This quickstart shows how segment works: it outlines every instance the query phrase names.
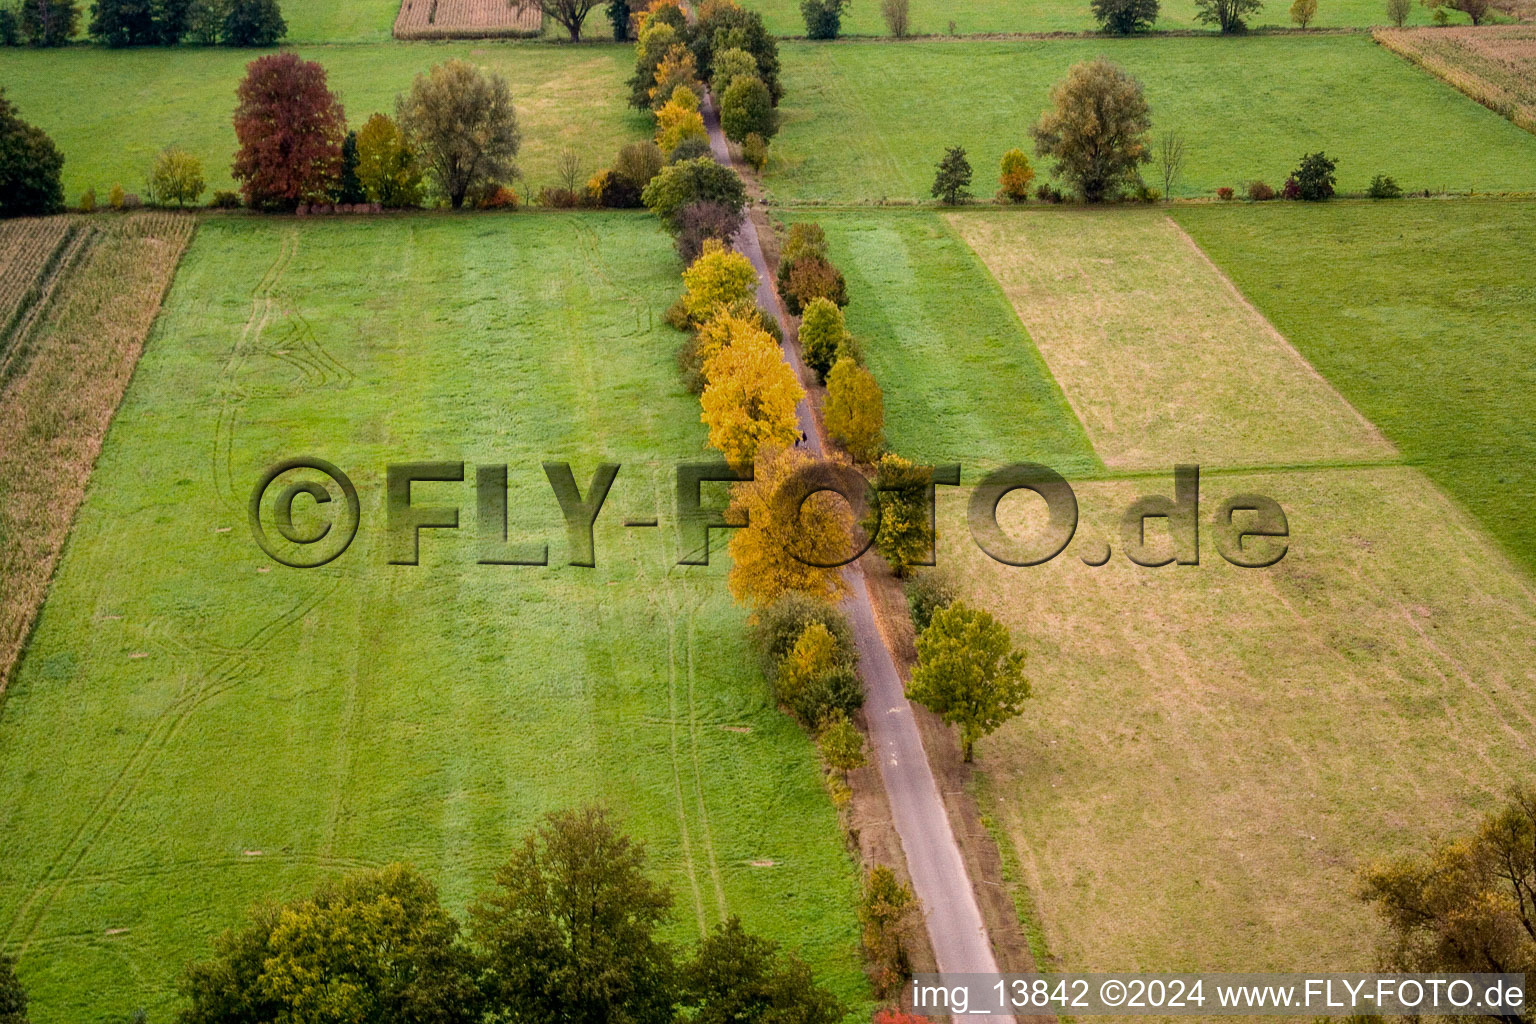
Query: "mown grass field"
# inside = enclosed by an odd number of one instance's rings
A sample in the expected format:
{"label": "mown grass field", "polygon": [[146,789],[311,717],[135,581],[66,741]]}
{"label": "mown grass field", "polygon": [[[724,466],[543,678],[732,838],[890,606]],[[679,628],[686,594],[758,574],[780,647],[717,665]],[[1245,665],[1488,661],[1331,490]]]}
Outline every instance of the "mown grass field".
{"label": "mown grass field", "polygon": [[[911,34],[948,34],[951,20],[958,34],[1073,32],[1097,31],[1099,27],[1086,0],[1040,0],[1022,5],[990,0],[955,0],[949,4],[931,0],[915,0],[910,4]],[[1390,24],[1383,0],[1329,0],[1320,3],[1313,28],[1364,27]],[[744,5],[761,12],[769,31],[782,35],[803,36],[806,30],[797,0],[749,0]],[[842,25],[844,35],[885,36],[888,32],[878,0],[853,0],[843,16]],[[1194,0],[1163,0],[1155,30],[1210,30],[1197,20]],[[1263,8],[1248,21],[1251,27],[1294,27],[1289,16],[1289,3],[1267,0]],[[1416,5],[1407,24],[1431,24],[1430,12]],[[1451,16],[1464,23],[1464,15],[1455,14]]]}
{"label": "mown grass field", "polygon": [[1393,441],[1405,458],[1462,504],[1528,569],[1536,572],[1536,430],[1532,417],[1536,372],[1529,348],[1536,326],[1536,203],[1438,202],[1392,204],[1350,203],[1316,207],[1185,208],[1176,217],[1210,255],[1322,373]]}
{"label": "mown grass field", "polygon": [[[948,219],[999,267],[1004,290],[1027,308],[1045,372],[1056,371],[1068,403],[1097,410],[1086,425],[1107,464],[1128,439],[1158,435],[1143,386],[1122,380],[1115,360],[1133,360],[1150,380],[1185,372],[1188,393],[1166,396],[1165,409],[1222,426],[1200,440],[1202,541],[1200,565],[1141,569],[1125,559],[1118,519],[1138,496],[1171,493],[1171,465],[1078,481],[1079,527],[1065,554],[1041,568],[1010,568],[983,556],[964,527],[966,493],[941,489],[940,554],[975,601],[1003,617],[1028,653],[1034,697],[1025,713],[980,745],[981,799],[1015,852],[1053,965],[1066,970],[1362,970],[1374,965],[1380,925],[1351,894],[1356,870],[1369,859],[1418,847],[1429,836],[1466,829],[1527,773],[1536,748],[1536,678],[1530,638],[1536,625],[1536,588],[1477,520],[1414,464],[1413,436],[1392,426],[1390,409],[1421,416],[1426,432],[1456,416],[1465,422],[1446,446],[1498,449],[1532,391],[1495,367],[1518,362],[1528,328],[1511,308],[1530,272],[1512,251],[1510,268],[1461,287],[1414,269],[1520,246],[1492,235],[1524,212],[1509,203],[1404,203],[1392,208],[1342,204],[1291,213],[1294,207],[1194,210],[1222,258],[1316,318],[1294,321],[1302,352],[1327,351],[1301,340],[1310,323],[1331,324],[1356,358],[1354,381],[1320,355],[1317,367],[1396,441],[1403,459],[1379,452],[1377,465],[1332,464],[1332,453],[1298,454],[1288,425],[1301,420],[1330,437],[1314,377],[1274,371],[1246,308],[1225,300],[1191,248],[1159,244],[1143,211],[967,212]],[[1275,497],[1289,515],[1289,554],[1270,570],[1237,569],[1218,557],[1209,520],[1221,500],[1246,491]],[[944,355],[917,346],[874,366],[888,395],[944,379],[957,406],[980,406],[1019,382],[953,373]],[[1218,312],[1251,354],[1235,373],[1263,370],[1273,389],[1261,399],[1204,376],[1198,349],[1219,334],[1202,320]],[[1000,509],[1005,529],[1020,538],[1041,526],[1035,502],[1015,495]],[[1482,328],[1476,354],[1460,361],[1445,337],[1438,358],[1424,352],[1441,328],[1466,335]],[[1263,458],[1263,436],[1240,428],[1251,417],[1277,425],[1274,456]],[[1416,346],[1372,326],[1377,318],[1428,335]],[[1149,288],[1138,305],[1122,265],[1131,254]],[[923,292],[926,270],[886,283],[887,292]],[[1156,295],[1180,279],[1207,291],[1162,303]],[[1264,472],[1233,468],[1254,458],[1288,467]],[[1075,361],[1108,366],[1102,379],[1076,371]],[[1417,248],[1416,262],[1393,257],[1397,245]],[[850,275],[851,315],[865,296]],[[1439,280],[1445,306],[1424,307]],[[1404,320],[1398,303],[1420,309],[1417,321]],[[1349,289],[1337,283],[1368,265]]]}
{"label": "mown grass field", "polygon": [[[734,912],[752,929],[798,947],[835,990],[868,1012],[854,909],[858,882],[804,733],[777,710],[746,651],[743,617],[724,589],[725,564],[681,569],[670,524],[675,462],[705,456],[696,402],[678,383],[674,334],[659,318],[679,287],[670,246],[644,214],[529,218],[478,216],[314,222],[212,218],[190,249],[103,451],[48,603],[0,713],[0,945],[19,956],[38,1024],[119,1019],[141,1006],[165,1020],[177,970],[259,897],[297,896],[326,874],[402,858],[440,881],[448,906],[461,910],[540,812],[597,798],[649,846],[654,870],[677,894],[672,934],[681,941]],[[246,525],[245,501],[260,472],[281,457],[323,456],[351,474],[361,495],[362,529],[343,557],[320,570],[286,570],[259,552]],[[395,461],[466,460],[468,483],[417,484],[415,503],[459,505],[463,530],[423,534],[420,566],[387,566],[382,499],[385,467]],[[597,529],[597,569],[570,568],[559,511],[538,463],[568,459],[583,491],[597,461],[623,463]],[[511,537],[548,539],[550,568],[476,565],[474,465],[509,463]],[[623,529],[622,517],[660,514],[662,530]]]}
{"label": "mown grass field", "polygon": [[1021,323],[979,259],[939,215],[916,211],[883,211],[879,214],[844,212],[796,215],[824,226],[832,258],[846,276],[851,301],[845,312],[848,326],[864,346],[871,369],[883,386],[887,442],[893,450],[912,458],[966,466],[997,465],[1021,460],[1047,463],[1067,473],[1102,470],[1077,419]]}
{"label": "mown grass field", "polygon": [[282,7],[288,29],[284,42],[292,44],[306,44],[332,42],[379,42],[391,39],[391,31],[399,6],[398,0],[291,0]]}
{"label": "mown grass field", "polygon": [[[140,193],[155,154],[168,145],[180,145],[202,159],[209,189],[231,188],[229,169],[237,146],[231,120],[236,88],[255,53],[219,48],[115,51],[91,47],[56,51],[0,50],[0,80],[25,117],[49,133],[65,155],[64,183],[68,201],[74,203],[83,189],[93,186],[101,200],[114,182]],[[533,191],[556,182],[554,162],[563,148],[572,147],[581,155],[589,173],[611,163],[619,146],[650,134],[647,119],[624,108],[625,82],[634,59],[628,46],[585,47],[578,51],[534,44],[463,42],[300,47],[299,54],[324,66],[354,128],[362,125],[374,111],[393,113],[396,95],[408,89],[415,75],[449,58],[467,59],[506,76],[518,111],[523,139],[520,165]]]}
{"label": "mown grass field", "polygon": [[1047,104],[1050,87],[1076,62],[1105,55],[1142,79],[1152,111],[1154,133],[1178,129],[1187,139],[1187,165],[1176,195],[1199,195],[1261,177],[1277,187],[1305,153],[1320,149],[1337,159],[1339,188],[1362,192],[1375,173],[1392,174],[1405,189],[1536,190],[1536,138],[1361,36],[931,42],[902,45],[793,43],[781,47],[786,75],[785,124],[776,140],[765,185],[778,201],[929,201],[935,166],[947,146],[963,145],[975,170],[974,192],[987,199],[995,192],[1000,155],[1015,145],[1032,153],[1029,130]]}

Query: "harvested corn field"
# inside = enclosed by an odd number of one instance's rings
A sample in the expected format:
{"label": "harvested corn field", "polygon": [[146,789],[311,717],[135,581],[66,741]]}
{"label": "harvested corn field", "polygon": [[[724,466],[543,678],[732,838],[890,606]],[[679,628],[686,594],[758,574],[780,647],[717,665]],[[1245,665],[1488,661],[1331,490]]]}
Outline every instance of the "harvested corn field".
{"label": "harvested corn field", "polygon": [[37,613],[107,429],[135,367],[141,348],[196,221],[192,216],[147,214],[127,217],[51,218],[11,222],[0,229],[7,303],[19,279],[20,297],[9,305],[0,346],[0,452],[0,658],[1,692]]}
{"label": "harvested corn field", "polygon": [[1528,25],[1377,30],[1373,35],[1381,45],[1429,71],[1471,98],[1527,130],[1536,132],[1536,26]]}
{"label": "harvested corn field", "polygon": [[394,28],[394,37],[402,39],[509,37],[530,37],[539,35],[542,29],[542,10],[535,4],[522,5],[515,0],[403,0]]}

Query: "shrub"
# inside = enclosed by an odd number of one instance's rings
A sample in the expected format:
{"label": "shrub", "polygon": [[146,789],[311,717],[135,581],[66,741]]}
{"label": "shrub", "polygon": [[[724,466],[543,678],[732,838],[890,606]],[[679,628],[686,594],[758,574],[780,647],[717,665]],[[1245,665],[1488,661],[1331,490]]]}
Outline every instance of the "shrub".
{"label": "shrub", "polygon": [[1276,196],[1276,192],[1271,186],[1260,180],[1255,180],[1248,183],[1246,190],[1247,198],[1251,201],[1260,202],[1273,200]]}
{"label": "shrub", "polygon": [[328,201],[341,168],[341,144],[345,134],[342,106],[327,87],[325,70],[317,63],[304,61],[290,51],[252,60],[237,91],[239,103],[233,119],[239,146],[232,171],[251,207],[266,209],[291,209],[300,203]]}
{"label": "shrub", "polygon": [[85,213],[93,213],[96,207],[96,196],[94,188],[87,188],[81,195],[79,205],[80,212]]}
{"label": "shrub", "polygon": [[122,187],[119,183],[114,183],[109,190],[108,197],[108,204],[111,209],[120,210],[124,207],[125,193]]}
{"label": "shrub", "polygon": [[1059,204],[1065,200],[1065,196],[1060,189],[1049,183],[1043,183],[1036,187],[1036,196],[1039,201]]}
{"label": "shrub", "polygon": [[666,163],[674,163],[697,159],[701,157],[713,159],[713,151],[707,138],[694,136],[686,137],[666,155]]}
{"label": "shrub", "polygon": [[1035,177],[1035,172],[1023,150],[1015,148],[1004,153],[1001,162],[999,184],[999,196],[1011,202],[1021,203],[1028,199],[1029,186]]}
{"label": "shrub", "polygon": [[910,32],[910,0],[881,0],[881,14],[890,35],[895,38],[900,39],[907,37]]}
{"label": "shrub", "polygon": [[898,881],[891,869],[883,865],[877,865],[866,875],[859,911],[864,946],[877,967],[876,991],[882,995],[900,986],[901,982],[910,975],[910,962],[907,948],[919,909],[919,904],[912,890]]}
{"label": "shrub", "polygon": [[221,33],[225,45],[240,47],[267,47],[273,45],[286,35],[286,25],[276,0],[230,0]]}
{"label": "shrub", "polygon": [[883,445],[883,394],[872,373],[846,356],[838,360],[827,377],[827,396],[824,413],[828,433],[846,448],[856,461],[867,463],[874,461]]}
{"label": "shrub", "polygon": [[1334,193],[1336,163],[1321,152],[1305,155],[1292,176],[1296,184],[1299,198],[1308,201],[1321,201],[1332,197]]}
{"label": "shrub", "polygon": [[581,207],[584,203],[584,198],[581,192],[558,186],[547,186],[540,189],[537,198],[539,205],[555,209],[572,209]]}
{"label": "shrub", "polygon": [[948,205],[956,205],[972,196],[969,189],[972,179],[972,169],[967,159],[964,147],[948,147],[945,154],[937,166],[937,173],[931,189],[931,195]]}
{"label": "shrub", "polygon": [[619,150],[614,167],[615,173],[635,185],[637,189],[643,189],[661,170],[665,163],[665,158],[660,149],[652,140],[627,144]]}
{"label": "shrub", "polygon": [[1101,29],[1114,34],[1128,35],[1149,29],[1157,19],[1159,12],[1159,0],[1091,0],[1090,8]]}
{"label": "shrub", "polygon": [[799,331],[799,340],[804,361],[816,374],[818,381],[824,380],[836,362],[848,334],[841,309],[826,297],[817,297],[806,305]]}
{"label": "shrub", "polygon": [[0,1024],[28,1024],[27,1006],[29,1001],[25,991],[15,973],[15,958],[0,953]]}
{"label": "shrub", "polygon": [[790,709],[800,721],[814,729],[855,712],[863,704],[863,691],[854,666],[839,649],[838,640],[824,624],[814,621],[807,624],[781,662],[773,678],[775,698]]}
{"label": "shrub", "polygon": [[[700,258],[708,241],[727,243],[741,227],[743,219],[741,211],[717,202],[705,201],[691,204],[683,208],[679,215],[680,225],[676,240],[677,251],[685,264],[692,264]],[[755,291],[755,274],[753,287]]]}
{"label": "shrub", "polygon": [[843,274],[823,256],[812,254],[795,259],[787,264],[786,286],[781,293],[788,311],[793,315],[799,316],[807,305],[817,297],[827,298],[840,307],[847,304],[846,286]]}
{"label": "shrub", "polygon": [[749,629],[749,640],[764,675],[770,679],[776,678],[781,664],[808,626],[819,623],[833,636],[837,661],[852,665],[858,661],[850,624],[845,615],[836,607],[799,592],[790,592],[759,610]]}
{"label": "shrub", "polygon": [[1235,192],[1233,188],[1228,186],[1217,187],[1216,191],[1218,198],[1223,201],[1229,201],[1234,198]]}
{"label": "shrub", "polygon": [[214,209],[237,209],[242,205],[240,196],[237,192],[230,190],[216,190],[209,205]]}
{"label": "shrub", "polygon": [[1085,202],[1101,202],[1140,182],[1138,168],[1152,159],[1146,137],[1150,127],[1150,111],[1140,82],[1115,64],[1101,58],[1073,65],[1066,77],[1051,89],[1051,109],[1045,111],[1032,131],[1038,155],[1055,159],[1054,175],[1071,183]]}
{"label": "shrub", "polygon": [[[420,206],[423,198],[423,174],[403,132],[392,118],[376,112],[357,135],[357,176],[364,198],[385,208],[403,208]],[[499,190],[491,190],[486,198],[497,195]]]}
{"label": "shrub", "polygon": [[1287,178],[1280,192],[1280,196],[1286,200],[1299,200],[1301,197],[1301,192],[1299,184],[1294,174]]}
{"label": "shrub", "polygon": [[477,204],[480,209],[491,211],[515,211],[520,207],[521,201],[515,190],[507,186],[499,186],[481,196]]}
{"label": "shrub", "polygon": [[1368,189],[1368,196],[1373,199],[1397,199],[1402,197],[1403,191],[1392,177],[1380,174],[1376,174],[1372,179]]}
{"label": "shrub", "polygon": [[768,160],[768,146],[763,136],[755,132],[747,134],[741,145],[742,156],[746,163],[758,172],[763,171]]}
{"label": "shrub", "polygon": [[721,203],[740,213],[746,206],[746,187],[734,171],[707,157],[674,163],[662,169],[642,190],[642,202],[675,233],[681,228],[680,213],[683,208],[695,202],[708,201]]}
{"label": "shrub", "polygon": [[837,38],[840,33],[841,16],[850,0],[801,0],[800,8],[805,25],[807,37],[814,40],[829,40]]}
{"label": "shrub", "polygon": [[828,250],[824,229],[816,222],[797,222],[790,226],[786,239],[781,249],[781,259],[786,262],[791,262],[805,255],[827,256]]}
{"label": "shrub", "polygon": [[0,46],[12,47],[20,45],[22,38],[20,17],[12,6],[0,6]]}
{"label": "shrub", "polygon": [[612,169],[599,171],[588,183],[587,189],[590,197],[598,206],[613,209],[635,208],[641,206],[640,197],[640,188],[623,175]]}
{"label": "shrub", "polygon": [[64,209],[64,198],[61,175],[64,159],[48,135],[39,128],[21,119],[0,87],[0,218],[54,213]]}
{"label": "shrub", "polygon": [[137,210],[143,206],[143,200],[137,193],[125,193],[122,200],[122,209],[126,211]]}
{"label": "shrub", "polygon": [[146,189],[151,204],[165,206],[175,203],[179,207],[196,204],[205,188],[201,162],[194,156],[179,147],[170,147],[160,153],[155,160],[148,177]]}
{"label": "shrub", "polygon": [[836,664],[827,670],[808,679],[794,698],[787,702],[797,717],[814,729],[838,715],[848,716],[856,712],[864,703],[864,691],[856,669],[847,664]]}
{"label": "shrub", "polygon": [[959,586],[951,574],[946,570],[936,567],[930,567],[910,577],[905,584],[905,594],[916,632],[920,634],[927,628],[935,612],[950,605],[959,597]]}
{"label": "shrub", "polygon": [[767,86],[756,76],[737,76],[721,98],[720,113],[722,130],[729,140],[742,143],[750,133],[765,139],[773,136],[776,131],[776,118]]}

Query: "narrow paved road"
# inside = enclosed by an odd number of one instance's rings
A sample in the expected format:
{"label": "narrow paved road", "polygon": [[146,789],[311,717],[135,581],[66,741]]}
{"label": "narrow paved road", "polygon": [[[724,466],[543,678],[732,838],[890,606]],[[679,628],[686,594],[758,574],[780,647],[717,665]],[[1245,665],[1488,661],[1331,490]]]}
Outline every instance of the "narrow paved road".
{"label": "narrow paved road", "polygon": [[[998,969],[967,871],[923,747],[922,740],[892,656],[877,626],[862,566],[854,564],[843,571],[851,592],[843,606],[852,626],[866,689],[866,713],[870,736],[915,891],[920,900],[940,972],[949,973],[996,973]],[[758,304],[784,321],[785,315],[766,263],[755,226],[748,219],[733,240],[733,246],[749,259],[759,275]],[[706,98],[701,108],[715,159],[730,167],[730,155],[711,96]],[[824,455],[824,446],[807,396],[796,411],[813,454]],[[801,380],[806,372],[795,349],[786,345],[785,357]],[[973,1015],[967,1019],[1009,1021],[1014,1018]]]}

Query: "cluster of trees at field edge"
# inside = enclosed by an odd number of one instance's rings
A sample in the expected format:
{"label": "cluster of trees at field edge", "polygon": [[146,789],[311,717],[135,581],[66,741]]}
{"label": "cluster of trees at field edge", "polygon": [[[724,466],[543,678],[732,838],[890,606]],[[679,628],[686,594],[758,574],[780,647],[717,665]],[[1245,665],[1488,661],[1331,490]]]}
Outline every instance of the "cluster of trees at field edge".
{"label": "cluster of trees at field edge", "polygon": [[[202,45],[261,47],[273,45],[286,34],[286,24],[277,0],[94,0],[87,30],[92,41],[111,47],[144,46],[174,46],[186,40]],[[78,0],[18,0],[0,5],[0,45],[64,46],[75,37],[82,17]]]}

